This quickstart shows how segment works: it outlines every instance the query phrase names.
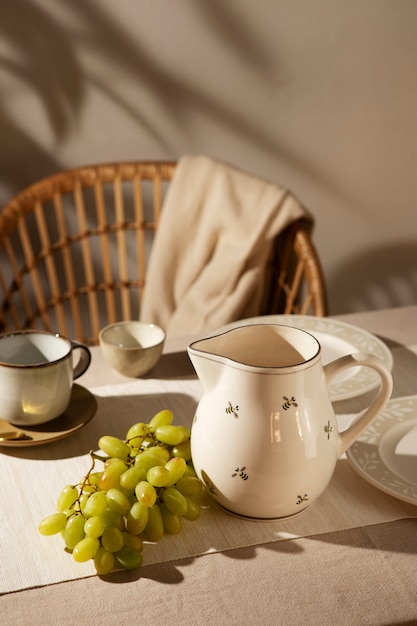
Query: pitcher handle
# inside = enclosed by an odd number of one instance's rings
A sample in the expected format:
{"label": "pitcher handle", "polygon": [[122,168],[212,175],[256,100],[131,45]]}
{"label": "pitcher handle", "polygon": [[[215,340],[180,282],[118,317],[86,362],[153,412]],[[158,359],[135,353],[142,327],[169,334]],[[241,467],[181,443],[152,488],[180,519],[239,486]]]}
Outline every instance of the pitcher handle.
{"label": "pitcher handle", "polygon": [[91,362],[91,353],[88,347],[84,344],[75,340],[71,341],[73,351],[77,349],[80,350],[80,357],[76,365],[73,370],[73,378],[74,380],[80,377],[88,368]]}
{"label": "pitcher handle", "polygon": [[342,455],[354,442],[379,413],[383,410],[391,396],[393,385],[392,374],[378,357],[365,353],[357,353],[342,357],[324,366],[325,377],[328,384],[337,374],[346,369],[353,366],[365,366],[374,369],[379,375],[381,379],[381,385],[378,394],[372,403],[359,418],[352,423],[344,432],[338,434],[338,458]]}

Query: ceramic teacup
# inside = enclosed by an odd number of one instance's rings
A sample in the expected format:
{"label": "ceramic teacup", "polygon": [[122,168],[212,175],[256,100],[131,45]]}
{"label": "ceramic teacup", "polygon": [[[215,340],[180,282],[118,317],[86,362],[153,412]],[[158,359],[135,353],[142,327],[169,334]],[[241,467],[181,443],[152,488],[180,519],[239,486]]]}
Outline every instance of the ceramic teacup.
{"label": "ceramic teacup", "polygon": [[99,342],[104,356],[111,366],[122,375],[133,378],[143,376],[155,366],[161,356],[165,340],[165,331],[157,325],[134,320],[114,323],[103,328],[99,334]]}
{"label": "ceramic teacup", "polygon": [[[47,422],[63,414],[69,405],[73,381],[84,373],[90,365],[91,353],[87,346],[53,333],[27,330],[8,333],[0,336],[0,417],[14,424],[24,426],[33,426]],[[73,362],[73,350],[80,350],[80,358],[74,368]]]}

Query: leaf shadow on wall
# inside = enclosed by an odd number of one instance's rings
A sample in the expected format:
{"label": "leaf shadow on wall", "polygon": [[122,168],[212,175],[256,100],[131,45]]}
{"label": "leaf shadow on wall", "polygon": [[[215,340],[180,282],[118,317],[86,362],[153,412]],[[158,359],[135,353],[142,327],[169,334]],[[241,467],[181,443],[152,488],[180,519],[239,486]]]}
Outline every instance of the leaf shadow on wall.
{"label": "leaf shadow on wall", "polygon": [[[39,6],[25,0],[10,3],[3,3],[0,9],[0,36],[3,43],[3,51],[0,55],[0,73],[5,79],[4,84],[12,83],[12,91],[26,91],[35,104],[40,103],[49,121],[50,129],[58,143],[64,140],[81,108],[83,100],[83,90],[82,71],[72,47],[62,27]],[[2,139],[0,150],[0,180],[12,195],[34,180],[62,167],[54,154],[44,148],[36,129],[27,130],[18,124],[15,113],[7,103],[8,89],[0,100],[0,135]]]}
{"label": "leaf shadow on wall", "polygon": [[[69,165],[61,162],[58,149],[74,134],[78,133],[88,89],[94,90],[117,107],[120,113],[131,118],[137,127],[139,147],[144,134],[151,137],[168,158],[178,157],[175,141],[164,136],[161,130],[161,116],[182,130],[185,144],[190,151],[204,151],[187,122],[196,113],[236,136],[243,137],[248,144],[269,154],[274,160],[281,159],[306,176],[320,179],[331,188],[332,182],[323,180],[326,176],[292,147],[284,144],[262,120],[246,113],[239,102],[225,102],[223,91],[208,83],[204,88],[199,87],[184,73],[175,75],[141,42],[139,29],[134,37],[124,30],[98,2],[78,3],[64,3],[60,20],[43,5],[26,0],[18,0],[0,6],[0,36],[7,44],[0,56],[0,75],[5,72],[6,84],[18,85],[20,102],[34,100],[37,109],[41,107],[53,138],[54,147],[46,149],[38,130],[29,120],[19,125],[19,104],[17,114],[9,110],[6,98],[0,106],[0,130],[3,141],[0,146],[0,183],[10,197],[37,179],[63,169]],[[216,39],[227,45],[255,80],[269,86],[279,80],[279,64],[263,41],[254,36],[250,25],[241,12],[226,6],[218,0],[193,7],[199,27],[209,30],[215,46]],[[128,96],[109,81],[109,69],[116,71],[124,82],[134,86]],[[142,91],[148,93],[157,106],[157,112],[140,104]],[[145,19],[138,22],[140,28],[147,28],[149,23]],[[104,155],[104,160],[114,160],[113,153]],[[136,8],[135,18],[146,9]],[[82,155],[82,141],[78,149]]]}
{"label": "leaf shadow on wall", "polygon": [[387,244],[363,251],[341,264],[327,280],[327,287],[331,302],[330,308],[332,314],[341,314],[356,311],[372,310],[417,304],[417,239],[416,242],[410,242]]}

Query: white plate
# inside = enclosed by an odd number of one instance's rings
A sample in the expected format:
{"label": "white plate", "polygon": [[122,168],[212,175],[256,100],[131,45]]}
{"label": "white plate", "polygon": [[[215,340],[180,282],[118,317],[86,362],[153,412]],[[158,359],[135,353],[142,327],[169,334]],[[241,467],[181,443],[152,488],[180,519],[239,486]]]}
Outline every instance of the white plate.
{"label": "white plate", "polygon": [[386,408],[379,416],[347,451],[346,454],[356,471],[369,482],[384,492],[406,502],[417,505],[417,447],[414,454],[406,455],[396,453],[397,445],[406,434],[417,425],[417,395],[390,400]]}
{"label": "white plate", "polygon": [[[345,355],[360,352],[365,352],[378,356],[391,371],[393,363],[391,351],[381,340],[371,333],[353,325],[329,318],[303,315],[270,315],[245,319],[222,327],[221,331],[235,327],[262,323],[266,324],[270,323],[290,325],[307,331],[317,338],[322,347],[323,365]],[[375,371],[367,367],[351,367],[336,378],[330,386],[329,394],[332,401],[344,400],[372,390],[379,385],[380,379]]]}

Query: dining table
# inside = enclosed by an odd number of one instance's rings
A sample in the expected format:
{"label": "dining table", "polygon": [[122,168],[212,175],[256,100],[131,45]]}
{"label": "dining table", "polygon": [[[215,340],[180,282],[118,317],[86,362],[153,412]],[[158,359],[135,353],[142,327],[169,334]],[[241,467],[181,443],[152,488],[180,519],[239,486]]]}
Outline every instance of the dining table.
{"label": "dining table", "polygon": [[[96,450],[101,435],[111,435],[122,438],[132,424],[148,420],[161,409],[172,409],[175,423],[191,426],[195,410],[204,391],[187,354],[187,347],[195,336],[167,338],[161,359],[151,372],[138,379],[127,378],[114,371],[105,360],[99,346],[91,347],[92,361],[88,371],[73,384],[80,396],[74,411],[78,414],[80,426],[32,445],[0,445],[0,620],[5,626],[126,624],[165,625],[302,625],[417,624],[417,449],[414,457],[415,481],[372,479],[349,452],[338,459],[331,481],[320,497],[297,516],[270,521],[247,520],[230,514],[219,507],[206,490],[202,491],[200,519],[184,522],[182,532],[144,543],[142,566],[135,570],[118,570],[102,576],[96,574],[92,561],[77,564],[65,548],[60,534],[45,538],[38,531],[39,521],[56,510],[56,500],[64,484],[75,484],[89,468],[89,450]],[[339,315],[327,319],[377,338],[390,356],[394,384],[387,419],[417,421],[417,382],[417,305]],[[342,428],[371,401],[375,388],[333,399],[333,406]],[[379,436],[376,426],[372,441],[368,436],[367,460],[380,462],[378,448],[373,443]],[[280,316],[268,316],[268,322],[280,322]]]}

